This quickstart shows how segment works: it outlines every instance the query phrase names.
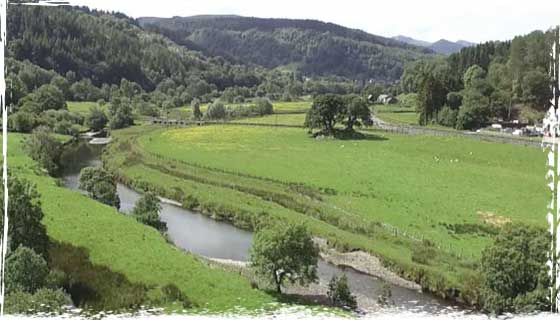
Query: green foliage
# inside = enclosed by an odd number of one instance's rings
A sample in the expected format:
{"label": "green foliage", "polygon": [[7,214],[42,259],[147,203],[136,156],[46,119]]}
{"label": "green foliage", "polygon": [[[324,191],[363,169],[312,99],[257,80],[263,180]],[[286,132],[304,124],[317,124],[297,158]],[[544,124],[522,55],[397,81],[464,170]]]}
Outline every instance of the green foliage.
{"label": "green foliage", "polygon": [[327,296],[333,306],[344,308],[352,309],[356,309],[357,307],[356,297],[351,293],[346,275],[342,275],[339,279],[336,275],[330,279],[328,286]]}
{"label": "green foliage", "polygon": [[[44,257],[47,253],[48,239],[45,228],[41,222],[43,218],[43,214],[38,193],[35,186],[28,181],[17,177],[10,174],[8,178],[8,192],[9,196],[8,217],[9,223],[8,228],[8,232],[10,236],[9,248],[12,252],[21,246],[33,249],[33,250]],[[0,205],[4,206],[4,187],[1,191]],[[3,225],[3,214],[0,218],[0,225]]]}
{"label": "green foliage", "polygon": [[339,121],[341,115],[345,110],[345,101],[341,96],[330,94],[326,95],[322,95],[315,97],[313,103],[306,116],[304,125],[310,129],[319,128],[321,129],[321,133],[328,135],[333,135],[336,123]]}
{"label": "green foliage", "polygon": [[8,127],[10,131],[26,133],[30,133],[37,125],[37,118],[35,114],[30,112],[20,111],[13,114],[9,115],[8,120]]}
{"label": "green foliage", "polygon": [[456,128],[461,130],[468,129],[474,129],[479,128],[487,124],[490,116],[489,99],[478,91],[474,90],[467,90],[464,94],[464,99],[463,106],[461,107],[457,116]]}
{"label": "green foliage", "polygon": [[520,224],[507,225],[495,239],[494,243],[483,251],[481,261],[481,270],[483,274],[483,288],[484,308],[494,313],[499,313],[512,311],[521,312],[550,310],[550,303],[548,298],[549,292],[549,278],[547,272],[547,253],[549,249],[550,238],[548,233],[544,230]]}
{"label": "green foliage", "polygon": [[90,108],[88,115],[86,117],[85,121],[85,125],[89,127],[89,129],[93,131],[97,131],[102,130],[106,126],[109,121],[104,111],[95,105],[94,107]]}
{"label": "green foliage", "polygon": [[410,109],[415,110],[418,102],[418,95],[415,93],[409,93],[407,94],[402,94],[397,97],[399,107],[400,106],[401,107]]}
{"label": "green foliage", "polygon": [[5,303],[6,313],[11,314],[35,314],[39,313],[54,314],[61,314],[67,311],[65,308],[71,306],[72,302],[69,296],[61,289],[53,289],[43,288],[38,290],[33,294],[17,290],[8,295],[7,295]]}
{"label": "green foliage", "polygon": [[31,94],[24,98],[24,101],[22,105],[21,110],[34,113],[40,113],[44,111],[54,109],[54,110],[63,109],[67,109],[66,101],[62,92],[62,91],[53,85],[48,84],[40,87]]}
{"label": "green foliage", "polygon": [[7,257],[5,274],[6,284],[6,292],[9,294],[19,290],[23,292],[34,294],[39,289],[43,287],[46,283],[46,279],[49,271],[45,259],[40,255],[34,252],[33,250],[26,247],[20,246]]}
{"label": "green foliage", "polygon": [[92,198],[105,204],[119,208],[120,206],[120,200],[117,191],[117,186],[115,177],[111,173],[100,167],[87,167],[81,170],[79,181],[79,185],[80,189],[85,190]]}
{"label": "green foliage", "polygon": [[533,107],[537,110],[542,111],[548,111],[549,101],[551,97],[550,82],[550,76],[546,73],[541,70],[531,70],[524,75],[523,80],[521,87],[523,95],[523,101]]}
{"label": "green foliage", "polygon": [[438,115],[438,124],[449,127],[454,128],[456,127],[457,119],[458,115],[458,111],[457,109],[453,109],[450,107],[446,106],[441,109],[441,110]]}
{"label": "green foliage", "polygon": [[58,139],[53,134],[51,129],[45,126],[40,126],[35,129],[25,142],[25,148],[30,157],[39,163],[39,165],[52,175],[57,173],[60,167],[60,156],[62,149],[62,145]]}
{"label": "green foliage", "polygon": [[129,98],[114,97],[109,107],[109,127],[112,129],[119,129],[124,128],[130,126],[134,124],[134,119],[133,119],[131,102]]}
{"label": "green foliage", "polygon": [[272,103],[268,99],[264,98],[257,98],[255,101],[255,107],[257,112],[260,116],[269,115],[274,113],[274,111]]}
{"label": "green foliage", "polygon": [[161,207],[159,199],[154,193],[148,192],[138,199],[132,212],[132,214],[139,222],[149,226],[153,227],[163,233],[167,231],[166,223],[161,221],[159,217],[159,212],[161,211]]}
{"label": "green foliage", "polygon": [[359,96],[350,96],[346,98],[346,109],[347,110],[343,111],[344,120],[341,122],[346,126],[346,130],[353,132],[354,126],[362,127],[360,126],[370,126],[374,123],[371,118],[371,112],[366,100]]}
{"label": "green foliage", "polygon": [[395,80],[399,78],[405,62],[427,55],[427,50],[411,46],[404,43],[331,24],[308,20],[267,19],[225,16],[221,17],[209,16],[207,17],[158,19],[140,20],[140,24],[149,30],[164,34],[176,42],[191,48],[199,48],[212,55],[226,57],[231,57],[237,61],[244,61],[270,68],[274,68],[289,65],[297,65],[296,74],[308,74],[313,76],[332,75],[341,76],[353,79],[364,79]]}
{"label": "green foliage", "polygon": [[217,100],[209,106],[204,116],[205,119],[212,120],[220,120],[225,119],[226,115],[226,110],[224,104],[219,100]]}
{"label": "green foliage", "polygon": [[315,245],[309,232],[306,227],[302,225],[286,224],[275,224],[257,231],[254,238],[250,253],[251,266],[258,275],[262,276],[270,281],[275,285],[277,292],[281,293],[281,286],[286,280],[292,283],[296,283],[303,285],[316,281],[317,277],[316,273],[319,251]]}
{"label": "green foliage", "polygon": [[447,94],[446,101],[447,99],[447,104],[451,109],[456,110],[461,106],[463,101],[463,97],[461,93],[459,92],[450,92]]}
{"label": "green foliage", "polygon": [[202,119],[203,115],[200,109],[200,100],[197,98],[196,98],[192,100],[191,105],[194,119],[197,120],[198,120]]}

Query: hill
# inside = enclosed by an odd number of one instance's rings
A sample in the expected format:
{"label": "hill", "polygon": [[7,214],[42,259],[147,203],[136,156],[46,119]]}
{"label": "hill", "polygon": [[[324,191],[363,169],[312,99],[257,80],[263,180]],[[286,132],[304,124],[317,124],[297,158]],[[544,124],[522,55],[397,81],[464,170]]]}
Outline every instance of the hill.
{"label": "hill", "polygon": [[431,43],[426,41],[420,40],[415,39],[407,36],[400,35],[398,36],[392,37],[392,39],[405,43],[413,45],[425,47],[437,53],[448,55],[458,52],[463,48],[468,47],[475,45],[475,44],[467,41],[461,40],[454,42],[448,40],[442,39],[436,42]]}
{"label": "hill", "polygon": [[250,63],[269,68],[286,67],[293,68],[309,76],[339,76],[362,80],[371,79],[387,81],[393,81],[398,79],[406,62],[418,59],[433,54],[430,50],[357,30],[330,23],[313,20],[269,19],[234,16],[211,16],[204,16],[163,18],[141,18],[137,19],[139,25],[148,30],[160,33],[191,50],[196,50],[212,56],[220,56],[237,63]]}

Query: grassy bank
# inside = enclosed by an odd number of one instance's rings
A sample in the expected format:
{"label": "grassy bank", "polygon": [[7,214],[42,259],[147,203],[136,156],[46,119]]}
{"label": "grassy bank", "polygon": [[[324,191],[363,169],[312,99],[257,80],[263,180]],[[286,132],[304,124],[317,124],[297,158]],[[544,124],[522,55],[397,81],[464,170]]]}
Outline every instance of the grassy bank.
{"label": "grassy bank", "polygon": [[[146,290],[144,304],[152,302],[169,310],[180,310],[184,307],[161,299],[166,286],[175,285],[196,310],[206,309],[212,312],[221,312],[238,307],[254,310],[262,308],[275,301],[271,296],[252,288],[249,282],[237,274],[210,268],[203,262],[194,256],[183,252],[171,245],[154,229],[138,223],[133,219],[120,213],[77,192],[60,187],[56,180],[42,173],[37,166],[22,150],[22,141],[25,135],[9,134],[9,162],[10,170],[13,174],[30,180],[37,185],[45,215],[43,222],[52,241],[58,243],[58,247],[68,244],[75,248],[79,248],[78,255],[87,255],[92,266],[83,269],[91,272],[97,268],[103,270],[101,274],[76,274],[75,278],[84,281],[99,281],[99,275],[110,273],[116,273],[123,276],[115,276],[116,281],[113,287],[107,290],[125,294],[123,286],[130,292],[136,292],[142,288]],[[77,270],[67,265],[68,257],[72,257],[83,264],[83,259],[77,259],[73,250],[56,250],[52,262],[62,269]],[[102,280],[112,283],[110,278]],[[114,296],[123,299],[118,293]]]}
{"label": "grassy bank", "polygon": [[404,275],[439,293],[457,294],[445,289],[454,288],[463,289],[464,278],[472,274],[482,249],[488,244],[500,221],[522,221],[530,224],[543,225],[546,202],[545,186],[542,181],[544,174],[544,154],[535,149],[454,138],[369,134],[363,141],[311,140],[302,129],[223,126],[213,126],[167,130],[145,125],[113,133],[117,140],[105,157],[107,164],[129,183],[141,188],[150,188],[182,202],[187,206],[249,229],[263,219],[284,219],[307,223],[314,233],[328,239],[343,250],[364,249],[381,257]]}

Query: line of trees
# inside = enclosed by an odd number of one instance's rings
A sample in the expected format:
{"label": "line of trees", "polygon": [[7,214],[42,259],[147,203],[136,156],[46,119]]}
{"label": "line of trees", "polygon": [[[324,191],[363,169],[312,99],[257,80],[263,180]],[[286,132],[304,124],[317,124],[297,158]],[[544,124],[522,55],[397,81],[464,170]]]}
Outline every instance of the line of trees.
{"label": "line of trees", "polygon": [[491,42],[464,49],[460,52],[445,58],[418,61],[407,66],[401,78],[401,89],[405,92],[413,92],[418,93],[419,124],[424,125],[435,123],[460,129],[473,129],[481,127],[494,120],[506,120],[519,119],[526,122],[533,123],[541,119],[548,107],[551,81],[548,71],[550,61],[549,52],[557,28],[546,32],[536,31],[525,36],[516,37],[510,42]]}

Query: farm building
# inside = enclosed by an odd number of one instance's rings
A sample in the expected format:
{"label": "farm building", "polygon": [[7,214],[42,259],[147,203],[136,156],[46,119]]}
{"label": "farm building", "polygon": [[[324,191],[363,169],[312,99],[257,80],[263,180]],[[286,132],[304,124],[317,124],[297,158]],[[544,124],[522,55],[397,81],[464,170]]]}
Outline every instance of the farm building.
{"label": "farm building", "polygon": [[377,103],[381,103],[386,105],[393,104],[397,103],[397,100],[394,96],[386,94],[383,94],[379,96],[377,100]]}

